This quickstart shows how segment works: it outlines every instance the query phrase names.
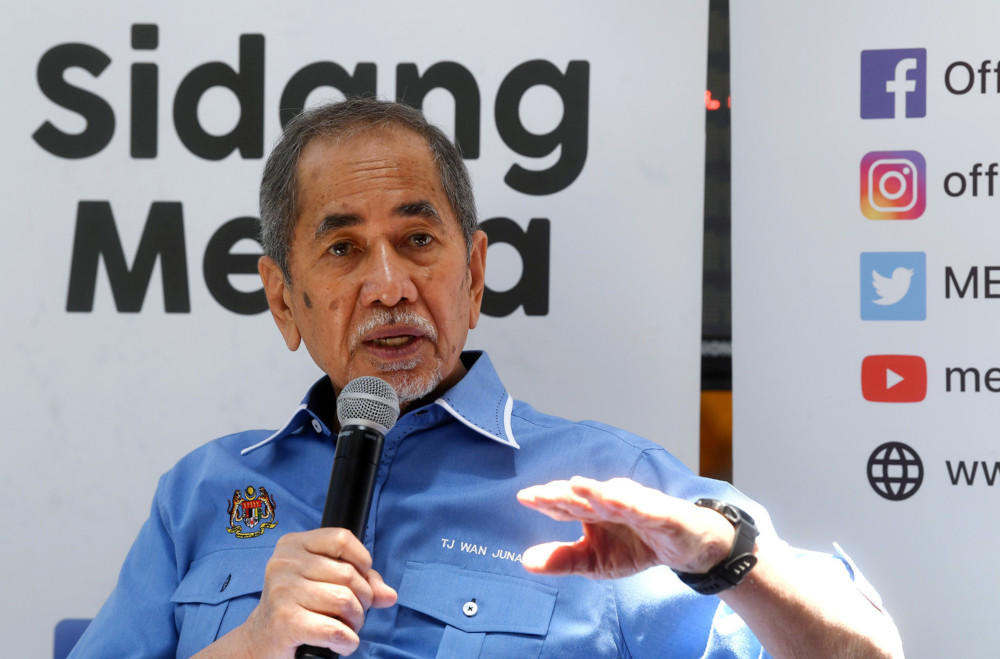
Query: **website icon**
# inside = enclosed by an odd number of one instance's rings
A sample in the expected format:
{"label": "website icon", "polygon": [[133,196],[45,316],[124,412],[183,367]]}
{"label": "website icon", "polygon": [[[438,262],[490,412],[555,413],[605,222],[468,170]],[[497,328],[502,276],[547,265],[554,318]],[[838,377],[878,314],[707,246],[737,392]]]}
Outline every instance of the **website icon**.
{"label": "website icon", "polygon": [[917,118],[926,116],[926,48],[905,49],[865,50],[861,52],[861,119],[896,118]]}

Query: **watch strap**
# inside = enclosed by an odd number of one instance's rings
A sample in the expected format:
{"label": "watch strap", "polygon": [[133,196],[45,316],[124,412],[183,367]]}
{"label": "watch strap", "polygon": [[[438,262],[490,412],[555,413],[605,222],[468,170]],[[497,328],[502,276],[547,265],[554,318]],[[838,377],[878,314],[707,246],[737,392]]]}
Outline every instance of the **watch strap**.
{"label": "watch strap", "polygon": [[695,502],[695,505],[712,509],[721,514],[734,525],[735,533],[734,540],[728,557],[704,573],[696,573],[676,572],[681,581],[700,594],[709,595],[718,593],[739,584],[757,562],[757,558],[753,551],[759,532],[752,517],[744,511],[732,505],[714,499],[702,498]]}

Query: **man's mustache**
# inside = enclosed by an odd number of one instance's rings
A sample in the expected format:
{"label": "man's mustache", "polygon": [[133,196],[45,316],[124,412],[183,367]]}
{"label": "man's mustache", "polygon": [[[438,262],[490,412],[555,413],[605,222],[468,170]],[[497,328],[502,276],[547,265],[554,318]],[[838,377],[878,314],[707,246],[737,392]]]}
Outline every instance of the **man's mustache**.
{"label": "man's mustache", "polygon": [[411,310],[405,309],[394,309],[378,308],[373,310],[367,318],[353,331],[349,348],[353,351],[359,348],[368,334],[381,328],[402,325],[416,329],[421,332],[423,336],[432,342],[436,342],[438,337],[436,329],[431,322]]}

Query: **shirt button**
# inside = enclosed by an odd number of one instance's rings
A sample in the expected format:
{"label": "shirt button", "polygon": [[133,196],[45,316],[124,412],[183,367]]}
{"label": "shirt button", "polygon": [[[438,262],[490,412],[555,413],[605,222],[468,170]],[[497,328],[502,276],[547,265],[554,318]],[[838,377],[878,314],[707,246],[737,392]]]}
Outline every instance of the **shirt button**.
{"label": "shirt button", "polygon": [[475,600],[473,600],[468,602],[463,605],[463,613],[468,617],[472,617],[476,615],[478,611],[478,606]]}
{"label": "shirt button", "polygon": [[317,419],[313,419],[312,422],[312,426],[315,431],[320,434],[323,434],[323,430],[322,425]]}

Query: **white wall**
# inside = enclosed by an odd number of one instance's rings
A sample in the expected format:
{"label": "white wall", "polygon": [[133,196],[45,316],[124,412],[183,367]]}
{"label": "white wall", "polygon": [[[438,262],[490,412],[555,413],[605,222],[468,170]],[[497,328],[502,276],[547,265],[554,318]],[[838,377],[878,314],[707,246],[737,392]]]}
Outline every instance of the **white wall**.
{"label": "white wall", "polygon": [[[978,368],[982,376],[996,365],[997,302],[987,297],[984,267],[997,264],[997,201],[982,174],[974,197],[970,184],[975,163],[984,171],[1000,156],[1000,133],[993,127],[998,110],[996,25],[1000,7],[984,1],[800,3],[774,0],[732,4],[734,456],[736,484],[767,504],[777,524],[793,542],[823,550],[838,540],[874,582],[900,626],[908,658],[995,656],[992,619],[997,601],[991,550],[1000,538],[993,516],[993,471],[998,459],[995,393],[981,380],[979,393],[946,384],[947,368]],[[925,49],[926,63],[908,75],[916,84],[905,102],[915,108],[922,90],[926,97],[925,117],[862,118],[861,99],[879,91],[908,53],[874,55],[891,59],[888,74],[861,62],[863,50]],[[897,156],[874,175],[897,200],[876,203],[908,207],[911,190],[925,196],[925,210],[893,211],[912,219],[872,219],[862,182],[875,161],[862,162],[868,153],[916,150],[925,159],[924,188],[892,189],[908,159],[919,169],[916,155]],[[913,279],[907,296],[895,305],[875,305],[871,253],[923,253],[926,292]],[[869,475],[923,480],[907,483],[898,501],[882,496],[869,481]],[[963,61],[976,71],[988,59],[987,93],[980,93],[978,74],[973,89],[961,95],[948,90],[965,86]],[[963,284],[971,268],[978,268],[978,298],[945,286],[948,267]],[[905,443],[904,456],[923,464],[884,464],[884,443]],[[921,372],[898,359],[899,354],[924,358],[928,383],[920,400]],[[967,192],[959,197],[945,191],[945,180],[954,172],[967,178]],[[893,355],[872,373],[862,376],[866,356]],[[959,461],[978,470],[975,479],[956,478]],[[883,262],[883,275],[891,275],[895,255]],[[871,315],[914,320],[871,320]],[[923,300],[926,314],[913,313]]]}

